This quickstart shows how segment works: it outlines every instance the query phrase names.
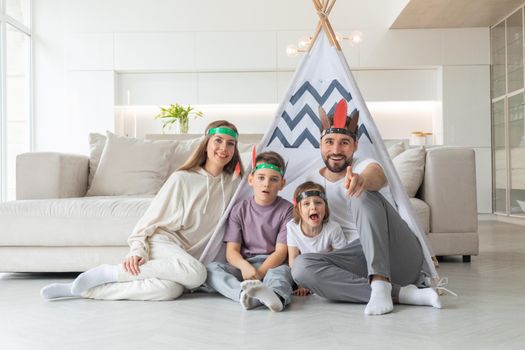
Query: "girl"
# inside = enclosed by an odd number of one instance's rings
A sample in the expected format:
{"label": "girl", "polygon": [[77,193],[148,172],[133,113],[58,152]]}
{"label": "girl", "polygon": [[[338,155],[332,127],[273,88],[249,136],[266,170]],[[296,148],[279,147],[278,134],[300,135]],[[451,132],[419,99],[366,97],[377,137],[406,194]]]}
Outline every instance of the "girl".
{"label": "girl", "polygon": [[128,239],[130,252],[121,265],[102,265],[82,273],[71,284],[53,284],[42,289],[41,293],[44,298],[49,299],[61,297],[79,297],[112,300],[122,299],[135,300],[171,300],[179,297],[185,289],[192,289],[201,285],[206,279],[206,268],[198,259],[228,204],[243,174],[241,161],[237,147],[237,128],[226,120],[212,122],[206,129],[205,137],[189,159],[175,172],[169,178],[156,196]]}
{"label": "girl", "polygon": [[[298,186],[294,193],[294,201],[293,220],[287,224],[287,238],[289,262],[291,268],[296,257],[302,253],[325,253],[336,249],[340,249],[346,246],[347,242],[340,225],[329,220],[329,210],[326,199],[325,189],[320,184],[309,181]],[[294,295],[305,296],[311,292],[306,288],[299,287],[294,291]]]}

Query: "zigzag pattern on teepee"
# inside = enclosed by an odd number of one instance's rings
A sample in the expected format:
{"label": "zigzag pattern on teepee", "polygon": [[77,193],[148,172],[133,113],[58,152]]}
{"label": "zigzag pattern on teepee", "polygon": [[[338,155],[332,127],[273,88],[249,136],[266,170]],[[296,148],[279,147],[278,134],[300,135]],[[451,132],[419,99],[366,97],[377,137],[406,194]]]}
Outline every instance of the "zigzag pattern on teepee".
{"label": "zigzag pattern on teepee", "polygon": [[268,143],[269,146],[273,140],[278,139],[282,143],[283,147],[288,148],[296,148],[300,147],[305,140],[308,140],[315,148],[319,148],[319,144],[318,137],[313,136],[306,128],[293,143],[290,143],[283,134],[279,128],[276,128],[273,133]]}
{"label": "zigzag pattern on teepee", "polygon": [[[352,96],[338,81],[334,79],[322,95],[307,81],[301,86],[295,94],[291,97],[290,102],[292,105],[298,102],[307,92],[322,106],[331,96],[335,89],[350,103]],[[284,148],[297,148],[301,146],[303,142],[308,141],[315,148],[319,148],[318,136],[317,138],[307,128],[293,141],[287,139],[284,135],[289,134],[276,127],[267,145],[269,145],[276,139],[280,141]],[[292,118],[286,110],[282,112],[281,119],[284,121],[291,131],[295,129],[304,116],[308,116],[318,129],[320,126],[320,119],[309,104],[307,102],[302,109]],[[371,143],[373,143],[364,125],[361,125],[358,130],[357,135],[358,140],[364,133]],[[329,114],[333,115],[336,104],[334,103],[330,110]]]}
{"label": "zigzag pattern on teepee", "polygon": [[294,118],[292,119],[286,111],[283,112],[282,117],[291,130],[295,129],[295,128],[303,118],[307,114],[313,122],[319,127],[321,125],[319,117],[317,115],[307,103],[301,110],[300,112],[296,114]]}
{"label": "zigzag pattern on teepee", "polygon": [[344,99],[348,101],[352,101],[352,95],[340,84],[338,80],[334,79],[330,84],[323,95],[321,96],[317,90],[311,85],[309,81],[305,82],[290,99],[290,103],[293,105],[302,97],[304,93],[309,92],[315,99],[319,104],[319,105],[323,105],[330,96],[335,88],[337,89]]}

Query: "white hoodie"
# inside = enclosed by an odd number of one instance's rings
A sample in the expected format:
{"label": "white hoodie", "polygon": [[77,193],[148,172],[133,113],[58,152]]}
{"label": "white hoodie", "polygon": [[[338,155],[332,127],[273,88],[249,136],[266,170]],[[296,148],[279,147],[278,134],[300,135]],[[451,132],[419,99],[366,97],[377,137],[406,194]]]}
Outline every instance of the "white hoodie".
{"label": "white hoodie", "polygon": [[198,259],[204,250],[220,219],[240,182],[240,178],[224,173],[214,177],[200,167],[195,170],[185,171],[176,171],[171,175],[155,197],[147,210],[135,227],[128,240],[130,247],[130,252],[127,256],[138,256],[149,259],[149,244],[146,240],[154,234],[164,234],[194,257]]}

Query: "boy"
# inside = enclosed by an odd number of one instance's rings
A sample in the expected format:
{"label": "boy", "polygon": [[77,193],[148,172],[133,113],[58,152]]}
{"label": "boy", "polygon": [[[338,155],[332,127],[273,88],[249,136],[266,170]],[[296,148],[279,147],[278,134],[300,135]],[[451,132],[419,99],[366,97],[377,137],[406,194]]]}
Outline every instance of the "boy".
{"label": "boy", "polygon": [[289,266],[285,263],[287,256],[286,231],[286,225],[292,218],[292,206],[290,202],[278,196],[278,192],[284,187],[285,183],[284,177],[285,165],[283,158],[276,152],[263,152],[256,157],[254,169],[248,178],[248,183],[253,189],[253,196],[236,204],[231,210],[226,227],[224,239],[226,243],[226,255],[227,263],[214,262],[208,265],[208,273],[207,284],[221,294],[235,301],[239,301],[244,309],[248,310],[258,306],[263,305],[276,312],[281,311],[291,301],[292,287],[292,279]]}

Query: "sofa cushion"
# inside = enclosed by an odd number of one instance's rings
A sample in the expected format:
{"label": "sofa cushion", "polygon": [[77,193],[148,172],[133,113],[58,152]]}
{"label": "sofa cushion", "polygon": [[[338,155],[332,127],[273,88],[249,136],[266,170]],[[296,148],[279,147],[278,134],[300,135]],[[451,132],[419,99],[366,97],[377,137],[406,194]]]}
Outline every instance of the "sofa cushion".
{"label": "sofa cushion", "polygon": [[108,131],[106,143],[91,185],[86,196],[129,195],[155,195],[168,177],[169,160],[173,152],[173,143],[169,141],[150,141],[118,136]]}
{"label": "sofa cushion", "polygon": [[89,133],[89,146],[90,150],[89,163],[88,188],[90,187],[92,182],[105,146],[106,140],[106,136],[98,133]]}
{"label": "sofa cushion", "polygon": [[397,156],[402,153],[406,150],[405,143],[401,141],[389,147],[387,150],[391,159],[395,158]]}
{"label": "sofa cushion", "polygon": [[426,234],[428,234],[430,230],[430,207],[423,201],[417,198],[408,198],[411,204],[414,211],[416,221],[417,221],[421,229],[423,229]]}
{"label": "sofa cushion", "polygon": [[0,246],[127,246],[127,237],[131,234],[135,225],[148,207],[153,197],[149,196],[137,197],[115,197],[90,197],[15,201],[0,203]]}
{"label": "sofa cushion", "polygon": [[412,148],[405,151],[394,158],[393,161],[394,166],[409,197],[414,197],[422,183],[424,175],[426,150],[422,147]]}
{"label": "sofa cushion", "polygon": [[[178,141],[180,140],[164,140],[161,142],[171,142],[173,149],[169,162],[168,177],[182,165],[191,155],[200,143],[204,136],[193,138],[193,139]],[[89,138],[90,146],[89,173],[88,186],[91,186],[92,180],[97,170],[100,159],[106,143],[106,136],[98,133],[91,133]],[[242,143],[240,142],[238,146],[244,168],[247,169],[250,164],[251,158],[252,143]]]}

